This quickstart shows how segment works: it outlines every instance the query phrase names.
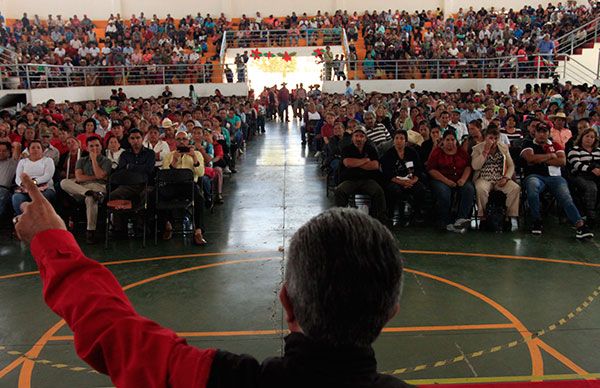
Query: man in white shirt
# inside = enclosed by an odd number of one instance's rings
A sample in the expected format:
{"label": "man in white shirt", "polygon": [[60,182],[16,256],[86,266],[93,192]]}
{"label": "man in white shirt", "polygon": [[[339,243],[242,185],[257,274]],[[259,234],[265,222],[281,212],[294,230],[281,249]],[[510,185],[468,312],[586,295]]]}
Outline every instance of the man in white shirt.
{"label": "man in white shirt", "polygon": [[456,139],[462,139],[463,137],[468,135],[468,129],[465,123],[464,123],[460,121],[461,115],[461,111],[456,109],[451,112],[451,119],[450,126],[454,127],[456,129],[457,135]]}
{"label": "man in white shirt", "polygon": [[167,155],[171,152],[168,144],[164,141],[160,139],[160,133],[158,127],[153,125],[149,127],[146,137],[143,143],[143,146],[149,148],[155,152],[155,166],[160,168],[163,164],[163,161]]}
{"label": "man in white shirt", "polygon": [[58,56],[59,58],[63,58],[66,54],[66,50],[62,47],[63,46],[57,45],[54,50],[54,54]]}
{"label": "man in white shirt", "polygon": [[83,44],[82,43],[77,37],[74,37],[69,43],[72,48],[78,50],[82,47]]}

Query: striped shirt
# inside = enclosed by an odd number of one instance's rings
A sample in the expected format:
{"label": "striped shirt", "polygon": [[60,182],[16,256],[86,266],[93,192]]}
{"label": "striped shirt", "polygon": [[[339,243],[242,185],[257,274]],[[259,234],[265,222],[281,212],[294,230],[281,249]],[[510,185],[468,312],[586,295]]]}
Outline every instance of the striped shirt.
{"label": "striped shirt", "polygon": [[377,147],[381,144],[387,141],[391,141],[391,136],[388,130],[383,124],[379,123],[372,128],[371,129],[367,128],[366,129],[367,138]]}
{"label": "striped shirt", "polygon": [[595,147],[591,153],[579,146],[575,146],[568,154],[568,162],[571,172],[575,175],[591,172],[592,168],[600,167],[600,147]]}
{"label": "striped shirt", "polygon": [[509,140],[511,145],[512,145],[516,142],[518,142],[523,139],[523,135],[521,129],[517,128],[514,128],[514,132],[512,133],[507,132],[506,129],[502,128],[501,133],[506,135],[507,136]]}

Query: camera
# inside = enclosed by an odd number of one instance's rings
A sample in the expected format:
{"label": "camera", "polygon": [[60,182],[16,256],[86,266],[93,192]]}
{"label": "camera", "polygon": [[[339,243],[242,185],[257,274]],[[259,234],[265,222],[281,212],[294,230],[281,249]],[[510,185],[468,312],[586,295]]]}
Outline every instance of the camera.
{"label": "camera", "polygon": [[189,153],[190,149],[190,147],[186,146],[178,146],[177,149],[178,152],[181,153]]}

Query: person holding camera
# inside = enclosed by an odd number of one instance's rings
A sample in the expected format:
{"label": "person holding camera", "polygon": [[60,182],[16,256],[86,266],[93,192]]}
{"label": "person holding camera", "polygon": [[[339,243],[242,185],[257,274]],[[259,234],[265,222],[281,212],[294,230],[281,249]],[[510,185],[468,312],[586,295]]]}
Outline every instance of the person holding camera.
{"label": "person holding camera", "polygon": [[[204,206],[204,200],[202,190],[199,186],[200,180],[205,173],[204,160],[202,154],[191,145],[188,133],[184,131],[178,131],[175,136],[176,145],[176,149],[167,155],[163,161],[162,169],[189,169],[193,171],[195,184],[194,187],[194,243],[197,245],[206,245],[207,241],[203,238],[204,222],[203,212]],[[159,192],[159,200],[166,201],[173,199],[185,192],[177,185],[171,185],[162,188]],[[167,213],[161,216],[165,217],[165,223],[163,235],[163,240],[170,240],[172,236],[171,214]]]}
{"label": "person holding camera", "polygon": [[568,154],[568,164],[571,175],[571,180],[581,197],[588,225],[592,226],[596,223],[598,207],[600,204],[598,193],[600,182],[600,147],[598,135],[593,128],[587,128],[580,133],[575,141],[573,149]]}

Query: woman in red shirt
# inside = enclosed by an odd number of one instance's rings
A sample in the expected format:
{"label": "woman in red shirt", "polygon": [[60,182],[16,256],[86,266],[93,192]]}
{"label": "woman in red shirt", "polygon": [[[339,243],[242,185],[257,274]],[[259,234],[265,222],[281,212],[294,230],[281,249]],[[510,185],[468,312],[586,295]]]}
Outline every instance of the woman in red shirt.
{"label": "woman in red shirt", "polygon": [[[449,231],[464,233],[469,225],[475,196],[475,188],[469,179],[471,174],[470,157],[457,143],[456,136],[453,131],[449,130],[443,134],[441,145],[433,149],[427,163],[428,172],[431,178],[431,186],[436,199],[437,222]],[[451,216],[452,200],[457,194],[459,201],[458,211],[455,222],[451,224]]]}

